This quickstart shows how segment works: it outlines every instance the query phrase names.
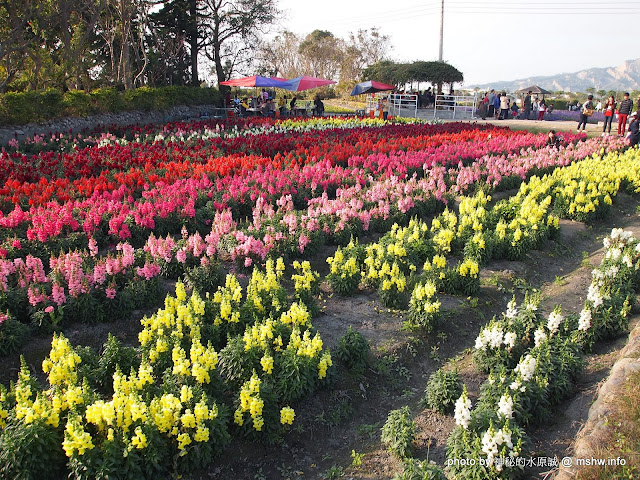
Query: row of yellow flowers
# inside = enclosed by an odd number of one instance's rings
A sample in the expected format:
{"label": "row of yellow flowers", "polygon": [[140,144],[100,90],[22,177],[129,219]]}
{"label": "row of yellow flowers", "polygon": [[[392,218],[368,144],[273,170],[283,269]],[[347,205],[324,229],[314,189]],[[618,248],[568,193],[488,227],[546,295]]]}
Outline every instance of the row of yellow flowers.
{"label": "row of yellow flowers", "polygon": [[636,192],[640,190],[640,166],[637,149],[631,149],[624,153],[616,152],[604,156],[598,155],[556,170],[542,177],[532,177],[522,184],[518,192],[510,198],[491,204],[492,197],[481,191],[472,197],[461,197],[457,213],[449,208],[432,220],[430,226],[422,220],[412,219],[406,228],[394,224],[391,230],[376,243],[364,246],[352,240],[345,248],[338,248],[334,256],[327,258],[330,268],[328,278],[335,292],[345,295],[355,292],[358,287],[377,288],[383,305],[400,309],[407,305],[407,296],[411,293],[409,303],[410,319],[429,330],[437,317],[439,304],[433,289],[444,293],[472,295],[479,291],[479,266],[489,258],[520,259],[559,231],[560,218],[590,221],[605,214],[621,187]]}
{"label": "row of yellow flowers", "polygon": [[[307,262],[296,263],[297,281],[294,301],[289,299],[281,283],[285,264],[280,260],[268,261],[264,272],[256,268],[244,293],[237,278],[231,273],[215,293],[202,297],[195,291],[188,295],[184,285],[177,282],[175,296],[167,295],[163,308],[142,321],[143,330],[139,333],[138,362],[129,373],[116,369],[112,384],[105,394],[96,386],[101,382],[83,367],[82,352],[61,335],[54,335],[51,351],[41,367],[48,376],[49,389],[41,390],[24,362],[17,382],[8,392],[0,386],[0,424],[3,442],[13,436],[30,437],[35,465],[39,442],[55,449],[56,464],[65,464],[76,478],[97,478],[104,475],[122,478],[162,478],[185,473],[205,465],[227,445],[234,424],[243,432],[254,436],[260,432],[270,438],[276,438],[296,417],[292,404],[324,383],[333,361],[320,336],[313,328],[308,308],[300,299],[315,290],[318,277]],[[9,478],[25,465],[5,465],[0,471]],[[21,452],[22,458],[29,458],[30,452]]]}

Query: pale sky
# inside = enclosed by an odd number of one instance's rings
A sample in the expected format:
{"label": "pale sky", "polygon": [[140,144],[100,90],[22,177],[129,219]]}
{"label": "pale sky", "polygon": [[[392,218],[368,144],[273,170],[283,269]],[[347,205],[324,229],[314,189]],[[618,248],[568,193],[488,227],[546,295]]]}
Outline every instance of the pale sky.
{"label": "pale sky", "polygon": [[[637,35],[640,22],[640,0],[546,0],[536,1],[514,0],[445,0],[443,58],[462,72],[465,78],[464,85],[511,80],[532,76],[568,73],[595,67],[615,67],[625,61],[640,57],[640,40]],[[349,32],[376,27],[392,41],[391,59],[396,61],[437,60],[439,49],[441,0],[408,0],[401,2],[378,0],[278,0],[279,9],[284,12],[279,27],[304,36],[315,29],[328,30],[338,37],[347,38]]]}

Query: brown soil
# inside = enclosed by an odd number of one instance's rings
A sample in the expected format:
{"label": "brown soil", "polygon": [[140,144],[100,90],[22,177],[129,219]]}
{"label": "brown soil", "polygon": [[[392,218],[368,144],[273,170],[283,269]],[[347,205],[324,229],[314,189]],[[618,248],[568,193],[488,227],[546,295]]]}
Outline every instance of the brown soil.
{"label": "brown soil", "polygon": [[[455,363],[474,401],[485,377],[473,367],[471,348],[480,329],[491,317],[502,312],[514,294],[519,301],[527,290],[538,289],[543,296],[542,310],[549,312],[559,303],[565,312],[576,312],[582,309],[593,266],[599,264],[602,254],[602,239],[614,226],[629,229],[640,236],[640,217],[637,213],[639,200],[621,193],[607,218],[593,226],[563,221],[559,241],[549,241],[543,250],[531,252],[520,262],[492,261],[481,270],[481,291],[476,298],[445,296],[441,297],[444,319],[437,331],[429,335],[403,328],[403,312],[389,310],[381,306],[374,291],[344,298],[333,295],[323,286],[323,313],[313,321],[327,346],[333,349],[349,325],[361,332],[371,343],[370,365],[363,375],[355,375],[334,362],[337,370],[335,384],[295,406],[296,420],[291,431],[279,445],[249,444],[235,438],[226,454],[195,478],[244,479],[346,478],[359,479],[391,478],[402,469],[401,463],[387,452],[380,442],[380,430],[390,410],[409,405],[419,426],[414,456],[444,465],[447,438],[454,425],[453,418],[425,409],[420,405],[429,375],[448,362]],[[528,430],[535,456],[569,456],[573,439],[585,419],[599,384],[607,375],[626,338],[598,346],[595,353],[587,357],[587,366],[576,387],[575,395],[557,408],[552,418],[536,429]],[[136,344],[140,317],[150,312],[139,312],[129,321],[91,326],[77,325],[64,330],[71,343],[100,347],[110,331],[128,344]],[[33,337],[23,349],[27,362],[37,371],[49,349],[51,336]],[[18,357],[0,358],[0,380],[4,385],[17,377]],[[325,259],[333,250],[325,246],[311,263],[323,274],[327,271]],[[352,466],[352,452],[363,455],[361,466]],[[527,477],[544,478],[542,470],[529,470]]]}

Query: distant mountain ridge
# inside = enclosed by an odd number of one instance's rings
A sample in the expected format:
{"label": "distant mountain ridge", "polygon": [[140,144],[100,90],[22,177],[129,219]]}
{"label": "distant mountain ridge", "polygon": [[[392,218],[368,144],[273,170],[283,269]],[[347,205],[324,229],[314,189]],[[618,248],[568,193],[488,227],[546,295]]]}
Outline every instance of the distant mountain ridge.
{"label": "distant mountain ridge", "polygon": [[593,87],[597,90],[622,90],[627,91],[640,90],[640,58],[633,60],[628,60],[616,67],[593,68],[573,73],[566,73],[550,76],[538,76],[510,81],[503,81],[465,86],[465,88],[472,88],[477,87],[482,90],[491,89],[505,89],[511,92],[533,85],[537,85],[550,91],[585,92],[587,88]]}

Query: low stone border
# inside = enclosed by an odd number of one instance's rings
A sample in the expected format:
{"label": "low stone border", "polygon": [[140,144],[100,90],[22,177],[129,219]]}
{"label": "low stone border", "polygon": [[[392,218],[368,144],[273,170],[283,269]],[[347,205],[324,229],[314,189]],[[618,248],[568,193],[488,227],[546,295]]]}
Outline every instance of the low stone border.
{"label": "low stone border", "polygon": [[199,105],[195,106],[175,106],[165,111],[129,111],[125,112],[91,115],[84,117],[69,117],[51,120],[41,124],[33,123],[21,126],[0,126],[0,145],[7,145],[11,139],[16,138],[21,141],[28,137],[36,135],[48,135],[52,133],[75,133],[85,130],[91,130],[101,126],[113,124],[121,126],[140,124],[140,125],[162,123],[210,115],[216,107],[215,105]]}
{"label": "low stone border", "polygon": [[576,475],[578,470],[575,466],[576,458],[585,459],[598,458],[596,453],[600,440],[609,428],[606,421],[611,413],[611,400],[616,397],[630,375],[640,371],[640,324],[630,334],[627,345],[622,349],[617,360],[612,369],[606,382],[600,387],[597,398],[589,410],[588,419],[576,437],[574,448],[574,454],[571,458],[573,466],[569,467],[561,465],[554,480],[572,480]]}

